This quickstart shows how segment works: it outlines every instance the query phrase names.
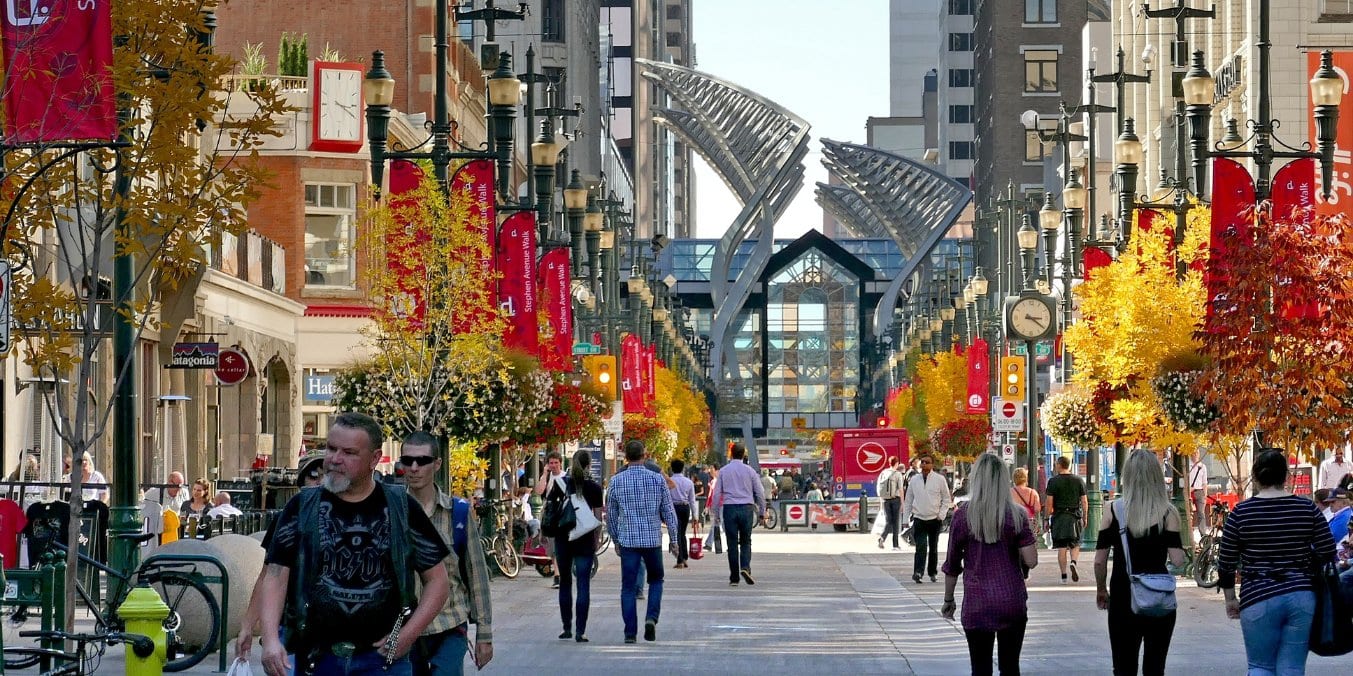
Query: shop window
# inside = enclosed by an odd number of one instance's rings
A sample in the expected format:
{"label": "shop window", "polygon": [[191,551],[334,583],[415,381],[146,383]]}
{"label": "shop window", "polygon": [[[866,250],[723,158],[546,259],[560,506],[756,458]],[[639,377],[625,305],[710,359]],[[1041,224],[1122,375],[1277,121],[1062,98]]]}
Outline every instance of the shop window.
{"label": "shop window", "polygon": [[356,214],[355,203],[355,184],[305,184],[305,241],[306,287],[328,287],[355,288],[355,273],[354,226]]}

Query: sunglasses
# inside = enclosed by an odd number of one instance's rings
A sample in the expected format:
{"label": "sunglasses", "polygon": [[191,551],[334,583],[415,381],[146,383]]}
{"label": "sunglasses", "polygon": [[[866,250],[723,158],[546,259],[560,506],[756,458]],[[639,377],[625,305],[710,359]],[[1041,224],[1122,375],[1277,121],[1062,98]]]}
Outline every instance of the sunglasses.
{"label": "sunglasses", "polygon": [[416,456],[402,455],[399,462],[406,467],[425,466],[432,464],[437,459],[433,456]]}

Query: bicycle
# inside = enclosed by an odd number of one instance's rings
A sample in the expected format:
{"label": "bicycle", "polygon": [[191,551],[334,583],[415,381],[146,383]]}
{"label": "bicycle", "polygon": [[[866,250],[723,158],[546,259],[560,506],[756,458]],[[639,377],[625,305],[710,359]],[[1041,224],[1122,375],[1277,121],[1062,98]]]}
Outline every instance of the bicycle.
{"label": "bicycle", "polygon": [[515,579],[521,570],[521,560],[514,542],[511,526],[506,517],[506,511],[497,507],[502,506],[511,506],[512,500],[486,500],[481,502],[479,507],[482,524],[481,543],[486,556],[491,561],[504,577]]}
{"label": "bicycle", "polygon": [[767,530],[775,530],[778,524],[778,511],[775,506],[768,503],[761,519],[760,525]]}
{"label": "bicycle", "polygon": [[[159,559],[144,561],[130,575],[109,567],[81,553],[78,560],[116,581],[119,594],[106,600],[106,607],[101,608],[92,594],[77,581],[75,589],[78,600],[94,618],[96,634],[118,633],[125,625],[116,612],[136,584],[151,586],[170,608],[163,625],[166,635],[167,660],[163,670],[173,672],[186,670],[198,664],[214,650],[222,619],[218,602],[208,587],[195,577],[195,563]],[[182,634],[183,618],[180,608],[197,616],[205,614],[207,622],[205,640],[195,640]],[[4,654],[4,666],[11,669],[24,669],[34,666],[43,656],[18,652],[12,657],[7,647]],[[135,533],[115,536],[139,544],[159,536],[153,533]],[[7,618],[13,625],[22,625],[28,618],[27,607],[20,607]],[[67,548],[60,542],[53,541],[49,543],[50,551],[64,556]],[[32,633],[20,630],[19,636]]]}
{"label": "bicycle", "polygon": [[1224,502],[1209,499],[1212,503],[1209,516],[1209,531],[1201,537],[1195,551],[1193,563],[1193,574],[1195,581],[1200,588],[1213,588],[1218,584],[1217,567],[1216,567],[1222,530],[1230,507]]}
{"label": "bicycle", "polygon": [[[16,661],[25,661],[31,665],[43,660],[55,661],[61,663],[57,668],[42,671],[40,676],[82,676],[95,673],[98,668],[99,659],[106,647],[122,643],[127,644],[136,656],[143,659],[150,657],[154,652],[155,646],[151,638],[142,635],[117,632],[101,632],[90,634],[69,633],[58,631],[24,631],[19,633],[19,637],[43,639],[54,641],[70,641],[76,643],[76,650],[69,652],[61,650],[29,646],[4,648],[4,657],[8,663],[12,655]],[[91,654],[87,647],[91,644],[99,644],[99,648]]]}

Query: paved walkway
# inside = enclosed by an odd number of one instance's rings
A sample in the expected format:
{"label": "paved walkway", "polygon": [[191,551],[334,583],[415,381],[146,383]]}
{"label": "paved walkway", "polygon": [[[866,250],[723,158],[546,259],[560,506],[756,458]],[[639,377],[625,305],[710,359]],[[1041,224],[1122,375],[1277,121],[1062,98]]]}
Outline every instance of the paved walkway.
{"label": "paved walkway", "polygon": [[[657,643],[623,644],[618,604],[618,557],[607,551],[594,583],[588,645],[560,640],[556,592],[530,568],[517,579],[494,581],[495,659],[482,673],[599,676],[693,674],[762,676],[860,674],[961,674],[969,672],[962,627],[938,617],[943,585],[911,581],[912,551],[877,550],[873,537],[856,533],[758,532],[754,536],[756,585],[728,586],[726,557],[711,553],[685,570],[668,570]],[[1030,581],[1030,626],[1022,654],[1023,674],[1107,674],[1111,673],[1105,615],[1094,607],[1092,555],[1084,555],[1080,584],[1060,586],[1055,555],[1044,551]],[[1220,595],[1181,581],[1179,618],[1169,661],[1169,674],[1241,674],[1246,670],[1239,624],[1224,617]],[[1310,659],[1309,674],[1349,673],[1353,657]],[[121,661],[110,653],[99,673],[122,674]],[[187,673],[213,674],[215,659]]]}

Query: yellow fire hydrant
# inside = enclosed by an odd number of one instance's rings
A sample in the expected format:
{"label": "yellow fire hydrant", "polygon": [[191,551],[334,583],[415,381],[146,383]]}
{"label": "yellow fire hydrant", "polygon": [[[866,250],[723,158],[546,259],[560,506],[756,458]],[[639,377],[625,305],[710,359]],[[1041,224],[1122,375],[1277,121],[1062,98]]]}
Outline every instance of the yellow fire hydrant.
{"label": "yellow fire hydrant", "polygon": [[166,658],[166,636],[163,624],[169,613],[170,609],[153,589],[147,586],[139,586],[132,589],[126,600],[118,609],[119,616],[125,621],[127,633],[149,637],[154,645],[154,652],[144,657],[137,654],[130,643],[125,645],[125,672],[127,676],[162,676]]}

